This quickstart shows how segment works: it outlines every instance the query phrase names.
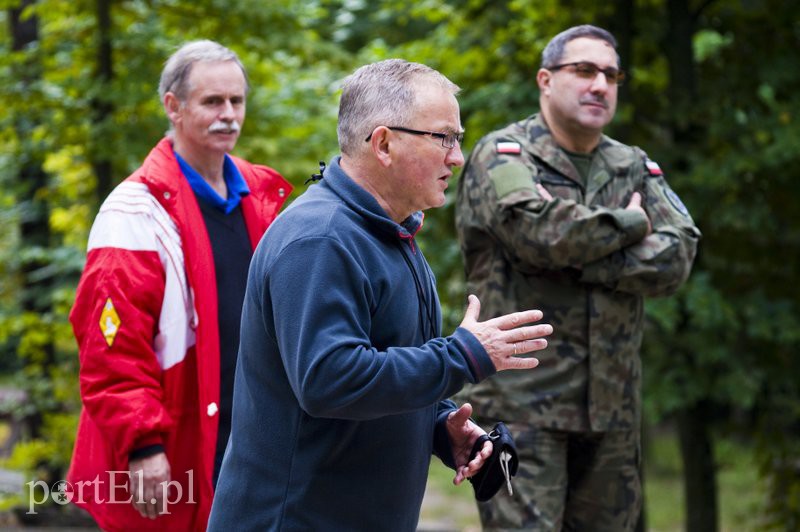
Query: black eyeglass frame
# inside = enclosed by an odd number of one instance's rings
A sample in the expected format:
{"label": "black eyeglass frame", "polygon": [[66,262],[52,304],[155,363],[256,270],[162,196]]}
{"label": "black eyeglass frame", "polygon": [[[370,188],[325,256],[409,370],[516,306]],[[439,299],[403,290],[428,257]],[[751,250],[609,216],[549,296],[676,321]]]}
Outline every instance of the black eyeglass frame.
{"label": "black eyeglass frame", "polygon": [[[575,74],[586,79],[595,79],[598,73],[602,72],[610,84],[620,85],[624,82],[626,75],[624,71],[613,67],[601,68],[595,63],[588,61],[578,61],[574,62],[560,64],[549,67],[544,67],[546,70],[555,71],[568,67],[575,67]],[[591,74],[591,76],[584,76],[580,74],[580,66],[589,67],[583,71],[586,74]]]}
{"label": "black eyeglass frame", "polygon": [[[436,138],[441,139],[443,148],[450,149],[455,148],[456,142],[459,144],[463,143],[464,132],[456,133],[446,133],[418,130],[397,126],[386,126],[388,129],[423,136],[430,136]],[[371,133],[365,140],[365,142],[369,142],[373,134]],[[447,142],[448,138],[452,139],[452,144],[448,147]]]}

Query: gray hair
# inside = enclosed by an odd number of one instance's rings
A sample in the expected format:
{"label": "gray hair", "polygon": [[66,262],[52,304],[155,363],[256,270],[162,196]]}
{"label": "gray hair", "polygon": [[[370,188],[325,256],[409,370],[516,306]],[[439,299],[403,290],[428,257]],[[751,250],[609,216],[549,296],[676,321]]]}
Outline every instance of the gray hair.
{"label": "gray hair", "polygon": [[339,109],[337,130],[340,150],[343,154],[352,155],[358,152],[366,137],[378,126],[406,126],[405,122],[412,113],[416,100],[416,93],[420,85],[427,82],[436,84],[455,95],[460,91],[459,87],[437,71],[425,65],[400,59],[389,59],[360,67],[344,81]]}
{"label": "gray hair", "polygon": [[[542,53],[542,58],[541,67],[546,69],[554,66],[560,63],[563,57],[566,44],[575,39],[583,37],[591,38],[605,41],[611,45],[615,51],[617,48],[617,42],[614,36],[606,30],[592,25],[578,25],[570,28],[558,34],[547,44]],[[618,67],[620,63],[619,53],[617,56]]]}
{"label": "gray hair", "polygon": [[232,61],[240,67],[245,78],[245,90],[249,90],[249,83],[246,70],[235,52],[213,41],[207,40],[199,40],[186,43],[168,58],[161,74],[158,90],[161,102],[168,91],[175,94],[179,101],[184,102],[188,96],[190,89],[188,81],[192,66],[198,62],[219,62]]}

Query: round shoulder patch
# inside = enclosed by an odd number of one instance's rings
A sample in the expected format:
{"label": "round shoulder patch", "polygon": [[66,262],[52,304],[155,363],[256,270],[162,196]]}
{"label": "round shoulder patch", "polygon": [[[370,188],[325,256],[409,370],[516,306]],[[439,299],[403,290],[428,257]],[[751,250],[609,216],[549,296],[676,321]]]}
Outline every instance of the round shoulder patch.
{"label": "round shoulder patch", "polygon": [[671,205],[680,213],[685,216],[689,216],[688,210],[677,194],[671,189],[667,188],[666,192],[666,196]]}

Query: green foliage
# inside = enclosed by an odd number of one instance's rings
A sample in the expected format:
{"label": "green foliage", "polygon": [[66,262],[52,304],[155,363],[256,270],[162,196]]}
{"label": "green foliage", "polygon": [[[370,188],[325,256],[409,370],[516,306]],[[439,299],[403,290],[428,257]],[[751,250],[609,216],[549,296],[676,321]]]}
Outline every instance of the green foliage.
{"label": "green foliage", "polygon": [[[645,148],[664,168],[704,235],[692,277],[675,297],[648,301],[644,354],[646,415],[659,420],[701,401],[709,401],[721,415],[708,422],[756,434],[758,460],[772,493],[772,521],[789,526],[799,523],[800,395],[800,282],[800,224],[794,211],[799,202],[800,72],[797,67],[799,4],[788,0],[691,2],[691,33],[688,56],[675,60],[676,31],[669,23],[671,3],[660,0],[596,3],[579,0],[544,1],[435,0],[407,3],[358,0],[195,0],[124,0],[112,3],[110,28],[99,27],[93,0],[39,0],[27,12],[39,20],[39,39],[24,50],[11,53],[8,10],[20,1],[1,2],[0,37],[6,52],[0,58],[0,160],[0,368],[31,395],[25,412],[44,414],[39,437],[19,448],[13,463],[33,471],[42,462],[55,469],[66,465],[78,403],[76,352],[67,317],[82,264],[88,229],[99,204],[98,163],[110,164],[113,186],[137,167],[168,126],[156,94],[162,61],[184,40],[211,37],[235,49],[248,68],[251,87],[246,125],[236,154],[278,169],[302,192],[307,177],[337,152],[336,117],[340,81],[359,64],[393,56],[430,64],[459,84],[466,153],[484,133],[537,111],[536,76],[541,50],[552,35],[575,23],[595,23],[615,29],[623,47],[623,64],[630,73],[610,135]],[[446,333],[461,322],[466,294],[453,221],[451,181],[448,206],[427,213],[420,241],[438,279]],[[113,76],[101,77],[97,57],[101,35],[111,38]],[[46,242],[33,242],[21,233],[22,224],[43,213]],[[42,168],[45,183],[34,190],[21,172],[30,167]],[[678,80],[677,65],[693,67]]]}
{"label": "green foliage", "polygon": [[694,36],[694,59],[698,64],[719,59],[725,48],[729,47],[733,42],[733,37],[730,35],[724,35],[713,29],[703,29],[696,32]]}
{"label": "green foliage", "polygon": [[[718,482],[720,498],[719,511],[720,529],[740,532],[761,530],[764,524],[762,516],[766,500],[763,482],[758,479],[758,470],[755,451],[752,446],[728,435],[720,434],[716,437],[715,453],[717,460]],[[650,432],[646,440],[644,457],[645,481],[645,498],[647,529],[657,531],[686,529],[681,517],[685,509],[684,488],[681,484],[683,466],[676,435],[669,425],[660,425]]]}
{"label": "green foliage", "polygon": [[[660,420],[685,407],[710,398],[717,404],[732,405],[745,410],[752,407],[763,380],[763,371],[758,367],[743,366],[737,358],[730,356],[730,345],[738,340],[739,331],[729,325],[737,320],[736,310],[712,285],[707,272],[696,272],[677,297],[647,301],[648,326],[645,335],[645,388],[647,396],[655,400],[645,402],[646,412],[651,420]],[[681,341],[676,346],[675,337],[680,337]],[[691,327],[687,322],[688,318],[693,320]]]}
{"label": "green foliage", "polygon": [[66,414],[54,414],[45,416],[41,437],[30,440],[16,445],[12,454],[8,459],[4,461],[4,466],[25,472],[31,478],[53,482],[51,471],[58,471],[65,463],[69,463],[72,452],[72,446],[77,428],[77,419],[74,415]]}

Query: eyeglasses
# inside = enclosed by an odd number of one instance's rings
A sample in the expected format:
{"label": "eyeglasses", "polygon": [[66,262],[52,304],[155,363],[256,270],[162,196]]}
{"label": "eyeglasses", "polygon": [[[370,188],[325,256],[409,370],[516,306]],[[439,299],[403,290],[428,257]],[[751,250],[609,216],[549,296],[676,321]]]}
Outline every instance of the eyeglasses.
{"label": "eyeglasses", "polygon": [[[434,138],[441,139],[443,148],[452,149],[457,143],[461,144],[463,142],[464,132],[457,133],[455,132],[444,133],[410,129],[409,128],[394,126],[387,126],[388,129],[423,136],[430,136]],[[371,133],[365,140],[365,142],[369,142],[373,134]]]}
{"label": "eyeglasses", "polygon": [[561,64],[550,67],[544,67],[548,70],[553,71],[568,67],[571,67],[576,75],[581,78],[594,80],[600,71],[603,73],[606,79],[609,84],[621,85],[625,78],[625,72],[613,67],[603,69],[593,62],[584,61]]}

